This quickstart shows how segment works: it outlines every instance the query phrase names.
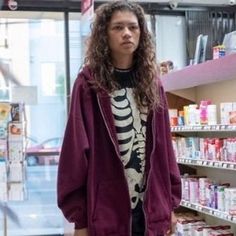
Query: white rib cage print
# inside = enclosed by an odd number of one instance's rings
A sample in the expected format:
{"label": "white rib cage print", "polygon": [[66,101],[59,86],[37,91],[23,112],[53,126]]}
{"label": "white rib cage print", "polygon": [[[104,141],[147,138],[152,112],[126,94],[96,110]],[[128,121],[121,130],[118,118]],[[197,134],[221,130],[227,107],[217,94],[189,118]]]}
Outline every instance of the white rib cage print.
{"label": "white rib cage print", "polygon": [[144,184],[145,153],[146,131],[147,108],[143,108],[141,112],[137,107],[135,102],[132,88],[125,88],[118,90],[114,91],[111,95],[111,99],[112,111],[113,112],[116,129],[119,146],[121,160],[124,166],[125,173],[127,181],[129,188],[129,192],[131,200],[131,206],[133,210],[135,208],[139,200],[143,200]]}

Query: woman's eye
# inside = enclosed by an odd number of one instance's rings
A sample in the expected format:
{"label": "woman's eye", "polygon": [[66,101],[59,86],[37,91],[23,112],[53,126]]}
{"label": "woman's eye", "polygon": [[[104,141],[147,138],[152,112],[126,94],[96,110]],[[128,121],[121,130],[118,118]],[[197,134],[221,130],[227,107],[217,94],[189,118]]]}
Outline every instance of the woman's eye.
{"label": "woman's eye", "polygon": [[116,30],[122,30],[122,26],[114,26],[113,29]]}
{"label": "woman's eye", "polygon": [[138,26],[132,26],[131,25],[130,30],[137,30],[138,28]]}

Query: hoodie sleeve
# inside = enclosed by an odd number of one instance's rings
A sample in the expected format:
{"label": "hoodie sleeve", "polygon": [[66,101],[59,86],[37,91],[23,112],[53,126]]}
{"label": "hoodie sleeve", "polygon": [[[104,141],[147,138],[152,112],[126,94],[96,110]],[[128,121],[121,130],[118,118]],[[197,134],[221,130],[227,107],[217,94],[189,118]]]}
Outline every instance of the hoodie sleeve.
{"label": "hoodie sleeve", "polygon": [[57,199],[59,208],[61,209],[66,219],[70,222],[75,223],[75,228],[78,229],[87,227],[87,208],[86,197],[87,165],[88,165],[87,160],[86,154],[89,147],[86,133],[83,120],[83,99],[84,87],[81,81],[83,79],[78,78],[74,85],[72,94],[70,110],[63,141],[62,148],[60,156],[58,169],[57,188]]}
{"label": "hoodie sleeve", "polygon": [[160,91],[161,105],[163,106],[165,123],[166,125],[166,138],[168,151],[169,165],[170,174],[171,188],[172,197],[171,195],[172,204],[172,208],[173,210],[179,206],[181,199],[181,181],[179,168],[177,163],[172,144],[172,140],[170,128],[169,114],[168,111],[168,104],[165,92],[163,87],[161,83],[159,83]]}

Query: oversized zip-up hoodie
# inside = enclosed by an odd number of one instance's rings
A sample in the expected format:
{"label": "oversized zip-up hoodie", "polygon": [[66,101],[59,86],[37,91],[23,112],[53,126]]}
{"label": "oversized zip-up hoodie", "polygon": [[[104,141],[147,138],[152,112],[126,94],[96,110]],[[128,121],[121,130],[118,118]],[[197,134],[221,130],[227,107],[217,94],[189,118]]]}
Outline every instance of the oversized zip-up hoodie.
{"label": "oversized zip-up hoodie", "polygon": [[[119,149],[111,106],[109,94],[102,89],[96,90],[87,82],[93,79],[92,74],[88,67],[85,67],[79,74],[73,88],[70,110],[60,157],[58,172],[58,181],[57,185],[58,197],[58,205],[69,222],[75,223],[75,229],[88,228],[89,236],[131,236],[131,207],[127,181],[124,172],[124,168],[120,158]],[[179,171],[173,151],[169,124],[168,109],[165,94],[162,86],[157,78],[159,89],[161,106],[149,113],[147,120],[146,143],[146,170],[147,180],[143,206],[145,218],[145,236],[156,236],[165,234],[170,227],[171,219],[171,211],[177,207],[181,198],[181,183]]]}

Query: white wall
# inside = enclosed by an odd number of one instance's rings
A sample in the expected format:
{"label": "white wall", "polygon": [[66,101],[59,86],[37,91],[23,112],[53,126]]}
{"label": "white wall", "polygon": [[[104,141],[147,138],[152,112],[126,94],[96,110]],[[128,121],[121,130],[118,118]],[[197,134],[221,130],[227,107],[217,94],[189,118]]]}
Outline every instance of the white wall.
{"label": "white wall", "polygon": [[157,58],[159,62],[169,60],[173,61],[175,68],[176,69],[180,69],[186,66],[186,57],[187,59],[186,50],[186,29],[185,18],[182,16],[166,16],[158,15],[160,16],[156,16],[156,36]]}

